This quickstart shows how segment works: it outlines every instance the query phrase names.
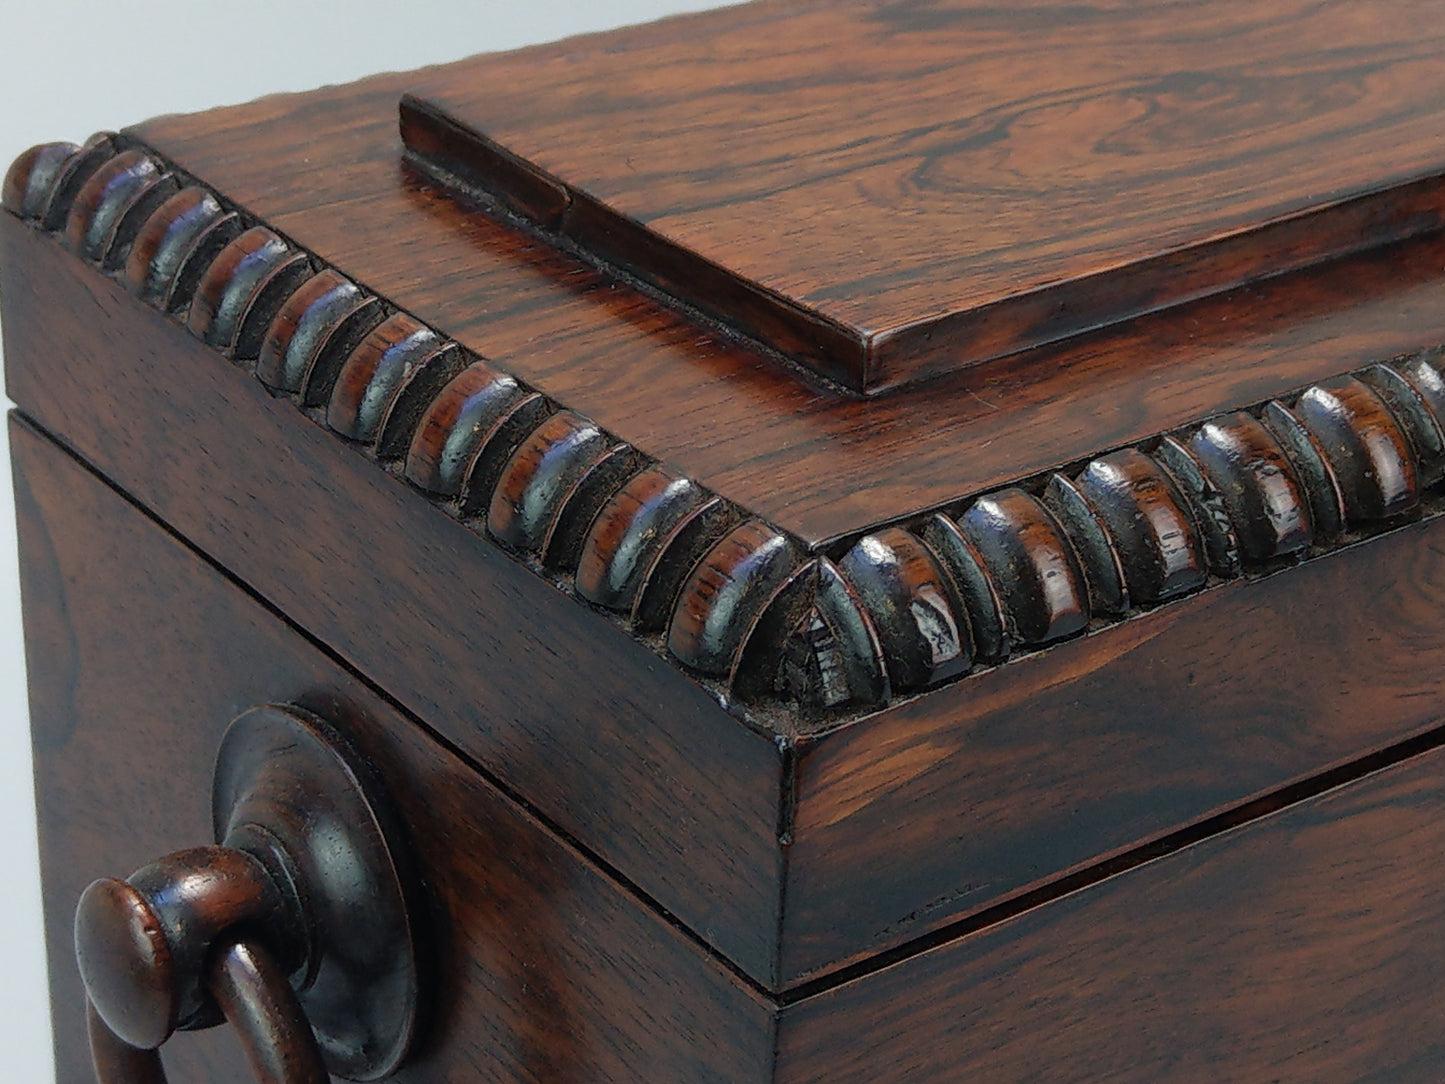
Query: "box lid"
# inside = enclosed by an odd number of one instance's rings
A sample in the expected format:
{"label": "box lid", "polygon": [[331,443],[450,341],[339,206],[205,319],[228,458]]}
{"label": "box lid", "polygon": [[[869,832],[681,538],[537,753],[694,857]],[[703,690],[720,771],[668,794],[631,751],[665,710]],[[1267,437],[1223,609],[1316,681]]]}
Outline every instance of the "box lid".
{"label": "box lid", "polygon": [[486,64],[403,105],[403,137],[417,158],[500,200],[590,261],[625,269],[673,303],[701,313],[858,391],[871,392],[996,357],[1346,252],[1439,226],[1442,91],[1428,82],[1440,65],[1431,4],[1271,6],[1248,3],[981,6],[946,0],[924,4],[769,5],[689,33],[683,50],[676,29],[612,37],[605,48],[536,50]]}
{"label": "box lid", "polygon": [[[1416,695],[1440,643],[1424,558],[1444,463],[1445,244],[1422,125],[1444,113],[1445,34],[1416,3],[1340,1],[1255,11],[1244,5],[1177,6],[1177,43],[1149,6],[762,4],[189,117],[163,118],[88,145],[40,147],[13,166],[5,187],[5,321],[10,392],[30,416],[464,752],[495,779],[767,990],[797,998],[1135,861],[1428,725],[1433,699]],[[1247,79],[1215,49],[1232,112],[1315,180],[1237,162],[1255,180],[1232,234],[1212,218],[1189,251],[1217,254],[1223,234],[1273,244],[1270,222],[1303,224],[1294,253],[1337,258],[1246,285],[1224,273],[1195,301],[862,397],[819,382],[742,327],[533,215],[468,157],[485,140],[627,219],[646,215],[515,128],[500,136],[477,88],[532,86],[545,113],[589,81],[609,110],[627,58],[645,54],[660,80],[747,40],[773,64],[784,41],[814,41],[821,19],[874,59],[866,29],[929,52],[950,33],[972,59],[980,42],[1122,34],[1153,28],[1180,85],[1207,101],[1216,84],[1179,75],[1196,39],[1252,41]],[[873,83],[840,47],[829,92],[851,100]],[[767,101],[812,101],[813,78],[757,83]],[[1072,248],[1099,281],[1129,248]],[[44,295],[76,318],[48,326],[21,299]],[[1265,77],[1264,55],[1303,79],[1295,98]],[[1157,72],[1154,47],[1122,50],[1139,80]],[[699,89],[699,109],[738,93],[721,74]],[[1352,235],[1334,211],[1352,206],[1377,226]],[[1191,190],[1183,150],[1174,172],[1145,182]],[[1399,588],[1398,566],[1419,574],[1423,591]],[[176,463],[203,463],[203,486]]]}

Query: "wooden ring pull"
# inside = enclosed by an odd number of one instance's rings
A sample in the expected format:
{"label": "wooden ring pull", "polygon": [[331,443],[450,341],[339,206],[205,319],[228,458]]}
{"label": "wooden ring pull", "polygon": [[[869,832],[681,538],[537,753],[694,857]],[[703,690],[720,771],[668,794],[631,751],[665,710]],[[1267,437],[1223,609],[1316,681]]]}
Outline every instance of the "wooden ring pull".
{"label": "wooden ring pull", "polygon": [[[329,1079],[313,1033],[298,999],[279,967],[260,943],[232,940],[218,947],[207,970],[206,986],[227,1021],[234,1027],[255,1077],[266,1084],[325,1084]],[[88,1031],[98,1084],[167,1084],[157,1047],[139,1049],[125,1042],[111,1030],[92,1002],[88,1002]]]}
{"label": "wooden ring pull", "polygon": [[379,780],[332,728],[300,708],[267,706],[249,711],[231,724],[218,754],[211,808],[218,844],[175,852],[121,880],[106,877],[91,884],[81,896],[75,921],[76,957],[87,995],[92,1054],[100,1084],[166,1084],[158,1049],[175,1032],[231,1023],[258,1079],[273,1084],[324,1084],[329,1074],[352,1080],[376,1080],[395,1072],[412,1044],[419,1000],[415,880],[400,861],[408,852],[382,798]]}

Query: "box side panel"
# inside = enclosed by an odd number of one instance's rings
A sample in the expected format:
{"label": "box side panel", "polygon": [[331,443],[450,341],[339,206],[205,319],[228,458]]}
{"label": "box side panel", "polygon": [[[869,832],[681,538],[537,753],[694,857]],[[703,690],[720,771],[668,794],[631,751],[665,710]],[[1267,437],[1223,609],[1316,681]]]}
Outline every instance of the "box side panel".
{"label": "box side panel", "polygon": [[[84,1035],[83,997],[71,947],[72,918],[78,893],[95,876],[121,876],[171,850],[209,843],[211,774],[221,735],[232,717],[262,702],[295,702],[335,721],[380,768],[407,827],[432,898],[433,997],[419,1048],[395,1080],[610,1081],[764,1082],[772,1057],[771,1009],[701,946],[637,900],[425,734],[420,726],[145,516],[22,420],[12,426],[24,560],[26,617],[59,1080],[92,1080]],[[227,1029],[177,1035],[165,1048],[172,1080],[252,1081]]]}
{"label": "box side panel", "polygon": [[1436,1081],[1445,1070],[1440,1003],[1445,994],[1445,894],[1437,870],[1445,849],[1445,751],[1438,749],[1078,893],[799,1005],[782,1021],[779,1080],[794,1084],[932,1084],[960,1080],[1128,1081],[1305,1080]]}

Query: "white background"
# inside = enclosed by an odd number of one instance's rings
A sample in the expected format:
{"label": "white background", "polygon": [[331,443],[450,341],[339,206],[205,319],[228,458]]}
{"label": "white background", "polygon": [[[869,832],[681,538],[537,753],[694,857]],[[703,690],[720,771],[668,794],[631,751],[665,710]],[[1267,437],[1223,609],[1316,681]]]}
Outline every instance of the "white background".
{"label": "white background", "polygon": [[[721,0],[415,0],[407,4],[357,0],[342,2],[256,0],[224,5],[175,0],[117,3],[112,0],[53,0],[43,3],[2,0],[0,12],[0,171],[31,144],[64,139],[79,143],[96,130],[112,130],[161,113],[190,112],[248,100],[270,92],[303,90],[387,70],[399,70],[721,4]],[[13,512],[8,452],[0,440],[0,874],[0,1075],[17,1084],[49,1084],[53,1081],[28,741]],[[96,874],[125,875],[129,870],[96,870]]]}

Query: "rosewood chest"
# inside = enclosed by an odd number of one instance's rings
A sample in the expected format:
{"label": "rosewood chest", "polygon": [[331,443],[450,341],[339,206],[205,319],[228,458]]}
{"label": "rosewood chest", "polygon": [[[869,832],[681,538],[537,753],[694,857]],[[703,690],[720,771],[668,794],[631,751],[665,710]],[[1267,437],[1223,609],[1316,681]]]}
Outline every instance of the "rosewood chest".
{"label": "rosewood chest", "polygon": [[0,270],[59,1080],[171,1081],[902,1082],[1049,1080],[1439,1080],[1445,1073],[1444,751],[1445,593],[1445,19],[1426,1],[1087,3],[765,2],[40,146],[18,158],[4,180]]}

